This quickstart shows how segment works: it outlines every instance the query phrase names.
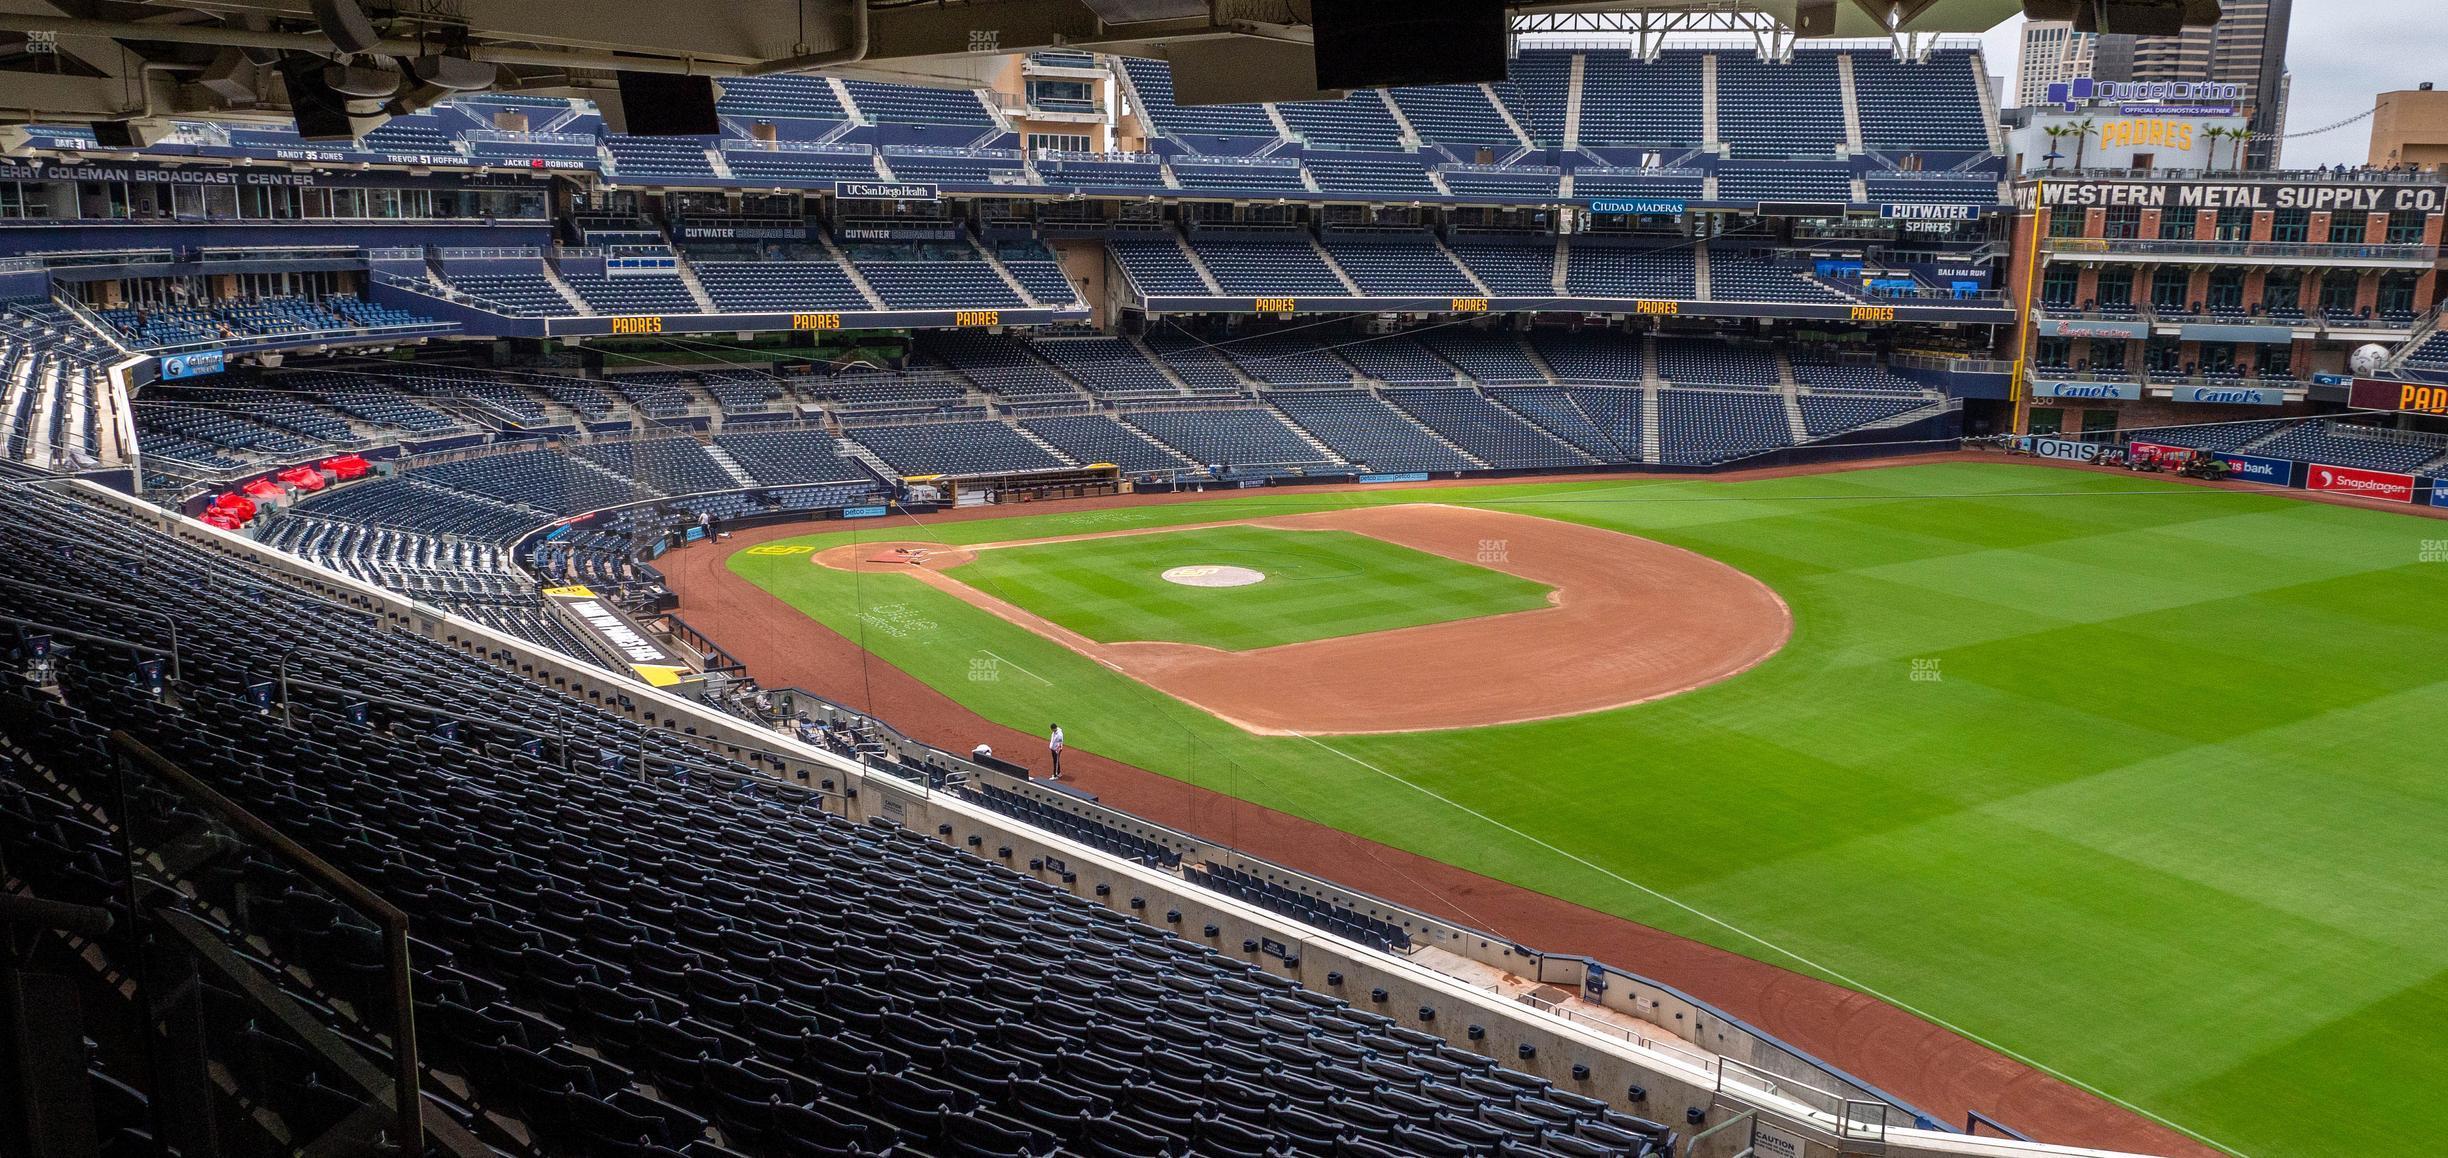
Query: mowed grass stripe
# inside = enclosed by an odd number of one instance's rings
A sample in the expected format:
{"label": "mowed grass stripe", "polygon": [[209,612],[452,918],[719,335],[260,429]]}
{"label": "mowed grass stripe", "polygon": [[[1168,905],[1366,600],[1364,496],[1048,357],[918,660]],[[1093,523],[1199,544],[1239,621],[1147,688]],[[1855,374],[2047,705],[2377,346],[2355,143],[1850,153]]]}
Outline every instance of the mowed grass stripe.
{"label": "mowed grass stripe", "polygon": [[[931,634],[868,638],[878,654],[1001,723],[1031,728],[1060,717],[1079,746],[1551,894],[1755,955],[1766,952],[1608,875],[1653,887],[2049,1066],[2255,1155],[2389,1153],[2448,1127],[2427,1075],[2448,1071],[2448,922],[2434,886],[2448,843],[2448,777],[2439,775],[2439,721],[2448,710],[2448,564],[2418,562],[2438,522],[2117,474],[1951,463],[1739,483],[1686,480],[1469,488],[1438,498],[1641,534],[1733,563],[1773,586],[1795,611],[1788,648],[1742,677],[1652,704],[1574,718],[1469,731],[1337,738],[1336,747],[1598,866],[1581,866],[1308,744],[1250,736],[902,576],[867,580],[867,602],[903,602],[939,625]],[[930,526],[929,537],[983,542],[1402,501],[1400,492],[1328,495],[1295,491],[1206,503]],[[736,556],[732,566],[825,621],[855,632],[860,609],[846,579],[795,560]],[[967,661],[985,646],[1053,680],[969,683]],[[1913,681],[1913,659],[1937,659],[1936,681]]]}
{"label": "mowed grass stripe", "polygon": [[[1213,528],[995,548],[946,573],[951,577],[1098,642],[1176,642],[1240,651],[1547,607],[1548,587],[1518,577],[1347,531],[1295,531],[1248,527]],[[1264,581],[1245,587],[1197,588],[1162,579],[1171,567],[1232,565],[1262,572]]]}

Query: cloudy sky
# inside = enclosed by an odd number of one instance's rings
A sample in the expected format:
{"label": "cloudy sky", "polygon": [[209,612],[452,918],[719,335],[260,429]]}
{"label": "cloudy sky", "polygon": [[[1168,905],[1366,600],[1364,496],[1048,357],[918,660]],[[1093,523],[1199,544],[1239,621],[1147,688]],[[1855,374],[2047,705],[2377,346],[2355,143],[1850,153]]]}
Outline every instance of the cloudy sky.
{"label": "cloudy sky", "polygon": [[[2379,92],[2414,88],[2421,81],[2434,81],[2448,89],[2448,21],[2441,20],[2437,0],[2297,0],[2291,25],[2288,65],[2293,78],[2286,131],[2296,133],[2325,126],[2370,110]],[[2319,135],[2287,140],[2282,161],[2292,169],[2363,161],[2368,157],[2369,123],[2368,119]],[[2022,21],[2018,16],[1985,36],[1991,71],[2008,75],[2010,95]]]}

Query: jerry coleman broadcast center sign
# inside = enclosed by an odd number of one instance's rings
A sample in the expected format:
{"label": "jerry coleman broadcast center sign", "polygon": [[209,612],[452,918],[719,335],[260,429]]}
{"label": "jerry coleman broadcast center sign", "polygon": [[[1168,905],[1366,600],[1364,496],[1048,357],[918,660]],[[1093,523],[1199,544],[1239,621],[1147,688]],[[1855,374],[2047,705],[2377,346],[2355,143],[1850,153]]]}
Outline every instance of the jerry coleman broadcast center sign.
{"label": "jerry coleman broadcast center sign", "polygon": [[2448,416],[2448,385],[2396,382],[2357,377],[2349,390],[2349,405],[2354,409],[2410,413],[2434,416]]}

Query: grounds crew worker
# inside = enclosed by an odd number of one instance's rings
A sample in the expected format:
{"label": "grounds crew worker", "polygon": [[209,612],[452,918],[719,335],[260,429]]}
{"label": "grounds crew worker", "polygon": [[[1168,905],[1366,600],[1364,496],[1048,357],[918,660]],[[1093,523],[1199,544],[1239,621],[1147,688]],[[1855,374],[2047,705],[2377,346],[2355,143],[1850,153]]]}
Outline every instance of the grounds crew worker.
{"label": "grounds crew worker", "polygon": [[1049,779],[1059,780],[1061,757],[1065,747],[1065,740],[1062,728],[1057,724],[1050,724],[1050,733],[1048,745],[1052,763],[1052,770]]}

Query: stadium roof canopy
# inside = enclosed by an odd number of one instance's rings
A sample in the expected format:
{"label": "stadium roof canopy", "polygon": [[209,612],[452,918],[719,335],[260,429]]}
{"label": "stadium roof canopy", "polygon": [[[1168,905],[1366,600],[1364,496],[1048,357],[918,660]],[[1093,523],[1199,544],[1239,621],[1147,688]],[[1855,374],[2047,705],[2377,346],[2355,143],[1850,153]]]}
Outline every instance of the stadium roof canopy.
{"label": "stadium roof canopy", "polygon": [[[1219,78],[1206,100],[1296,99],[1315,95],[1309,0],[584,0],[185,0],[176,4],[111,0],[0,0],[0,120],[288,119],[282,64],[313,55],[352,65],[344,91],[396,114],[478,88],[594,96],[609,91],[616,71],[728,76],[810,72],[939,85],[973,85],[987,70],[981,57],[1060,45],[1173,59],[1189,90],[1203,74]],[[1858,37],[1983,31],[2023,9],[2022,0],[1519,0],[1510,5],[1518,29],[1602,32],[1629,20],[1654,31],[1679,21],[1694,30],[1765,27],[1773,37]]]}

